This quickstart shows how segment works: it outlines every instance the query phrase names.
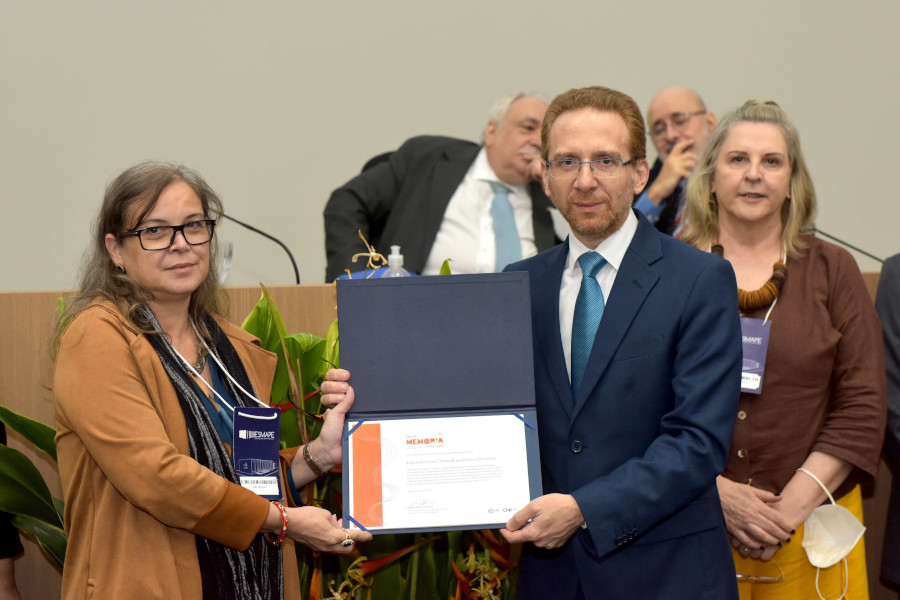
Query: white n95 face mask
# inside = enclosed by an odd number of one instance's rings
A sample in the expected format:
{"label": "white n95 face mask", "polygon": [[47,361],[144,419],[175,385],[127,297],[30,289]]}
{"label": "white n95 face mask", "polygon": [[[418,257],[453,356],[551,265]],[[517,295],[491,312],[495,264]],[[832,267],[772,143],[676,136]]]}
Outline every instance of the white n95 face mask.
{"label": "white n95 face mask", "polygon": [[811,513],[805,522],[802,544],[812,565],[821,568],[826,568],[835,564],[848,555],[862,537],[866,529],[848,509],[835,504],[819,506]]}
{"label": "white n95 face mask", "polygon": [[821,481],[809,471],[801,468],[797,470],[809,476],[819,484],[826,493],[831,503],[820,506],[813,511],[805,521],[802,544],[810,563],[817,568],[816,587],[819,597],[823,598],[818,588],[818,569],[830,567],[843,560],[845,569],[845,587],[840,599],[846,594],[848,569],[845,558],[853,549],[862,537],[866,529],[849,510],[836,504],[833,497]]}

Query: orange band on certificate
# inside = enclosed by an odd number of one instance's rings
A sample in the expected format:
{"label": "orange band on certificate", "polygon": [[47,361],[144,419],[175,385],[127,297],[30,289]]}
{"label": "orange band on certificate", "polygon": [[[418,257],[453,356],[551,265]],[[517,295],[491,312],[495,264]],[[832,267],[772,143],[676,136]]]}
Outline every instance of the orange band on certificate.
{"label": "orange band on certificate", "polygon": [[379,527],[383,525],[382,500],[381,424],[362,424],[353,434],[354,442],[352,447],[353,473],[353,501],[356,519],[364,527]]}

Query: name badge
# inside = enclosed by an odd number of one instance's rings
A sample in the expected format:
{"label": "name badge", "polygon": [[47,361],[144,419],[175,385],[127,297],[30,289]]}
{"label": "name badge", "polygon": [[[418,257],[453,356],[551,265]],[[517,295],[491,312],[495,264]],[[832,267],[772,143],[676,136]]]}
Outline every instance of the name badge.
{"label": "name badge", "polygon": [[760,395],[764,372],[771,322],[767,321],[764,325],[761,319],[742,317],[741,321],[743,353],[741,391]]}
{"label": "name badge", "polygon": [[234,466],[242,487],[270,500],[276,500],[283,497],[280,479],[279,456],[280,411],[276,408],[260,407],[235,407],[234,416],[233,450]]}

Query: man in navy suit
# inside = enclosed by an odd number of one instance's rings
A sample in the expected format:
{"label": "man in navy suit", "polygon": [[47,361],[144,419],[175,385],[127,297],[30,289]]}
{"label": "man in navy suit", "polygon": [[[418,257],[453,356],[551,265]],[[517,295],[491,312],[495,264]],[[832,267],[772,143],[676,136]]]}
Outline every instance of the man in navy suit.
{"label": "man in navy suit", "polygon": [[406,141],[401,147],[333,192],[324,211],[327,262],[326,281],[332,281],[347,270],[356,271],[365,268],[365,262],[351,263],[352,255],[367,251],[357,232],[362,233],[375,249],[386,255],[391,245],[400,245],[407,270],[422,274],[437,274],[444,259],[453,258],[453,273],[491,272],[504,268],[508,260],[498,266],[496,222],[492,211],[496,184],[501,184],[515,229],[506,239],[513,245],[514,260],[533,255],[558,243],[549,211],[551,205],[540,185],[540,126],[547,104],[542,98],[522,94],[499,100],[491,113],[482,146],[469,141],[437,136],[419,136]]}
{"label": "man in navy suit", "polygon": [[[573,230],[566,243],[506,268],[530,273],[536,396],[544,494],[511,517],[503,533],[510,542],[526,542],[517,589],[518,599],[737,599],[735,573],[715,482],[726,463],[739,394],[742,351],[735,278],[729,263],[662,234],[632,210],[633,196],[643,188],[648,176],[644,123],[639,108],[629,96],[604,87],[566,91],[551,102],[542,125],[542,180],[547,193]],[[583,274],[581,255],[592,251],[602,256],[597,274]],[[594,332],[588,323],[602,311]]]}

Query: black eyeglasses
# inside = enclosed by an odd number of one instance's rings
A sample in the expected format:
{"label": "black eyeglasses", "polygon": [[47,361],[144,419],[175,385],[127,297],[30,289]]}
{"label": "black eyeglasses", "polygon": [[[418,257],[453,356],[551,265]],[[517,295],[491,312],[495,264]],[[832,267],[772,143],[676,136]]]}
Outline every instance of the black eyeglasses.
{"label": "black eyeglasses", "polygon": [[162,225],[143,228],[135,230],[122,232],[121,236],[137,236],[143,249],[150,251],[164,250],[170,248],[174,242],[176,234],[181,232],[186,242],[191,245],[202,245],[210,242],[216,222],[210,219],[192,221],[178,226]]}

